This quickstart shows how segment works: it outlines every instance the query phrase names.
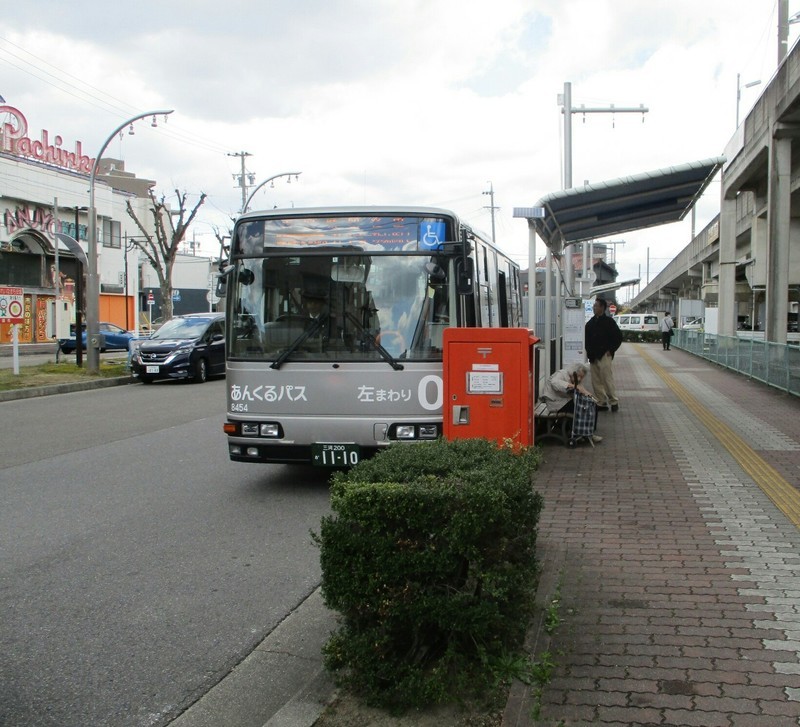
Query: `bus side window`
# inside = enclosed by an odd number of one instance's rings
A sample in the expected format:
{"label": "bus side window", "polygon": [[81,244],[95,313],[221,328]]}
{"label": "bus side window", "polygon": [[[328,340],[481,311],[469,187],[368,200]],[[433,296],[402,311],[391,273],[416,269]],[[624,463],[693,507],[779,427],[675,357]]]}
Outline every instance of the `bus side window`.
{"label": "bus side window", "polygon": [[490,293],[487,281],[488,277],[486,250],[484,244],[476,239],[474,239],[473,244],[476,254],[475,256],[480,268],[477,274],[477,284],[476,288],[477,296],[477,326],[486,327],[491,325],[490,298]]}
{"label": "bus side window", "polygon": [[508,304],[508,300],[506,286],[506,277],[504,272],[498,272],[498,295],[497,295],[499,319],[499,325],[502,327],[509,327]]}

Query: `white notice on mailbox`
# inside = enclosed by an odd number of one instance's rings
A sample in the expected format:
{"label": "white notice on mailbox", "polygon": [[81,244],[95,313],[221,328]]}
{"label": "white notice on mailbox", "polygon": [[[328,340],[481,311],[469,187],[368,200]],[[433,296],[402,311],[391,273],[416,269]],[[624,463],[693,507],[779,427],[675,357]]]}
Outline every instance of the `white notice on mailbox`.
{"label": "white notice on mailbox", "polygon": [[467,392],[474,394],[501,394],[503,390],[503,377],[498,365],[494,364],[475,364],[472,371],[467,372]]}

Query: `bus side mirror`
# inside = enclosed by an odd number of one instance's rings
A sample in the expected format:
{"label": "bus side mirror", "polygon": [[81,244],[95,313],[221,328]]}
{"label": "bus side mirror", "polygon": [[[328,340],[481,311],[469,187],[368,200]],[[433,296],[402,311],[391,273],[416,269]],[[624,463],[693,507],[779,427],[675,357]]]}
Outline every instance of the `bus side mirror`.
{"label": "bus side mirror", "polygon": [[460,259],[456,262],[456,290],[459,295],[468,295],[474,293],[474,262],[472,258]]}
{"label": "bus side mirror", "polygon": [[226,295],[228,275],[232,272],[234,266],[227,266],[220,269],[220,271],[217,275],[216,292],[216,296],[223,299]]}

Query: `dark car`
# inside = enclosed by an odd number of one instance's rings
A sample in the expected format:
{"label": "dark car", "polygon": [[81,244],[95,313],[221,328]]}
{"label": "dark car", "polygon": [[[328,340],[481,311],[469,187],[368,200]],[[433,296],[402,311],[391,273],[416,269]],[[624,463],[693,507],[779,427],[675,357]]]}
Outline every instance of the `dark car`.
{"label": "dark car", "polygon": [[162,379],[190,379],[202,384],[211,376],[225,374],[225,342],[224,313],[196,313],[172,318],[165,323],[149,338],[134,342],[131,365],[133,376],[146,383]]}
{"label": "dark car", "polygon": [[[112,323],[104,322],[99,322],[99,333],[102,334],[102,343],[100,347],[100,351],[121,350],[128,350],[130,341],[134,338],[134,333],[126,330]],[[59,346],[64,353],[73,353],[76,349],[75,323],[70,326],[70,338],[59,339]],[[82,337],[83,351],[87,350],[87,339],[86,326],[84,323]]]}

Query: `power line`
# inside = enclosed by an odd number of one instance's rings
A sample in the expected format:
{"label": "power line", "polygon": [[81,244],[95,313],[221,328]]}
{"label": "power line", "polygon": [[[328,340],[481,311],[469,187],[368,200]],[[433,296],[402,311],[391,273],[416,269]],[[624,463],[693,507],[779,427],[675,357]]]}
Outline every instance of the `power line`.
{"label": "power line", "polygon": [[[80,99],[91,105],[115,116],[127,117],[138,108],[94,86],[71,74],[60,69],[4,37],[0,37],[0,42],[7,44],[19,50],[21,54],[0,46],[0,60],[7,65],[31,76],[63,93],[67,94],[73,99]],[[225,152],[225,148],[216,142],[200,136],[174,123],[169,127],[162,128],[161,133],[181,143],[213,151],[221,154]],[[23,66],[9,60],[4,55],[19,61]],[[24,56],[32,58],[35,62]]]}

